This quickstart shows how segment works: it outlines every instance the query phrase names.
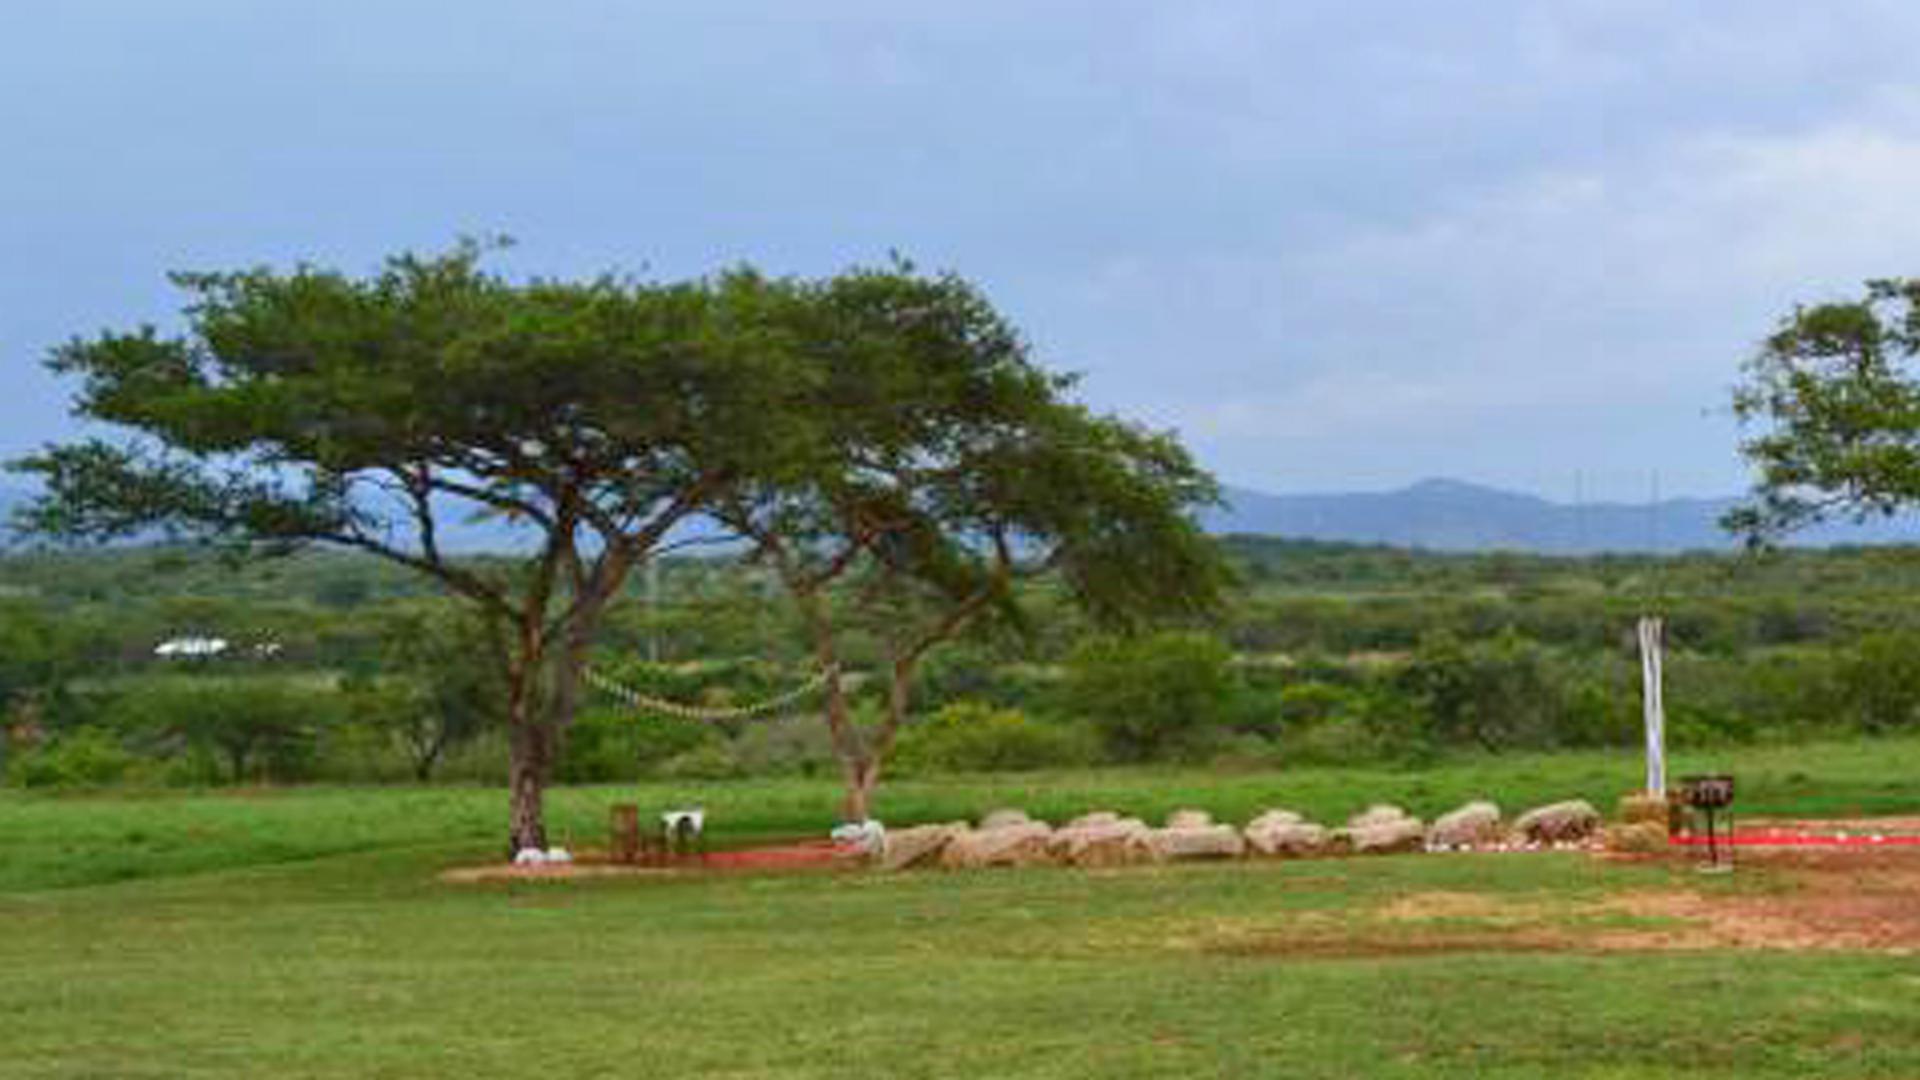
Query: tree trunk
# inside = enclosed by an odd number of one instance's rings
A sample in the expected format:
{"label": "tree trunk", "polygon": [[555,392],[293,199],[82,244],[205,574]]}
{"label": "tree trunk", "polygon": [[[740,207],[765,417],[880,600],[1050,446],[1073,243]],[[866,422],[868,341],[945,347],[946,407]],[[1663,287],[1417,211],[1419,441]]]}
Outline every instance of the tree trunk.
{"label": "tree trunk", "polygon": [[843,674],[839,669],[835,632],[830,615],[818,591],[797,586],[789,576],[789,586],[805,617],[814,640],[816,662],[825,674],[822,690],[823,712],[836,756],[840,762],[845,780],[845,790],[841,806],[841,820],[852,824],[869,820],[871,794],[877,774],[858,733],[853,727]]}
{"label": "tree trunk", "polygon": [[551,776],[553,742],[552,733],[544,718],[530,715],[522,718],[512,726],[510,741],[510,847],[514,853],[530,848],[545,850],[549,847],[544,822],[544,791]]}
{"label": "tree trunk", "polygon": [[846,790],[842,805],[842,820],[849,823],[863,822],[871,819],[871,800],[879,775],[877,762],[861,761],[846,764]]}
{"label": "tree trunk", "polygon": [[[843,819],[850,822],[861,822],[871,819],[872,798],[899,731],[910,709],[912,687],[917,657],[902,657],[891,664],[887,708],[878,729],[869,736],[862,751],[844,758],[847,790],[843,802]],[[844,701],[839,701],[839,707],[844,710]]]}
{"label": "tree trunk", "polygon": [[624,575],[609,575],[595,593],[585,598],[562,629],[559,648],[551,648],[543,635],[523,633],[520,654],[509,675],[510,771],[510,842],[515,852],[531,847],[546,849],[549,845],[544,823],[544,796],[579,701],[582,674],[590,652],[593,631],[608,595],[619,587]]}
{"label": "tree trunk", "polygon": [[510,799],[509,854],[528,849],[546,850],[548,846],[544,820],[544,792],[551,773],[551,735],[546,726],[546,719],[536,702],[540,680],[538,651],[525,649],[510,665],[508,677],[509,773]]}

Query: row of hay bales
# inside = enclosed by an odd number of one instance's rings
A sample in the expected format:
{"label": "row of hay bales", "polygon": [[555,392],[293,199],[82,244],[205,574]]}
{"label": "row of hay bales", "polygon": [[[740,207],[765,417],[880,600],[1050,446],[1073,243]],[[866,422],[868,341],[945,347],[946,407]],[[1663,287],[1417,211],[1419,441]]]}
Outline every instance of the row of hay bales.
{"label": "row of hay bales", "polygon": [[1087,813],[1057,827],[1012,808],[993,811],[976,823],[956,822],[887,831],[876,862],[887,870],[939,867],[951,869],[1043,865],[1106,867],[1191,860],[1441,851],[1536,849],[1594,844],[1601,833],[1601,816],[1587,801],[1572,800],[1534,808],[1508,823],[1495,803],[1471,802],[1428,823],[1393,805],[1378,804],[1351,818],[1344,827],[1330,828],[1283,809],[1267,810],[1241,827],[1215,822],[1205,810],[1185,809],[1173,812],[1160,828],[1109,810]]}

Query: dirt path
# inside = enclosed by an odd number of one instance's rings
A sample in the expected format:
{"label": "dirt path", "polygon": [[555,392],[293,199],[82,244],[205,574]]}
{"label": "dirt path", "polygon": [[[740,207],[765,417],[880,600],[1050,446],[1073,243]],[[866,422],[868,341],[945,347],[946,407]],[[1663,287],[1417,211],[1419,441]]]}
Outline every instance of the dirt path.
{"label": "dirt path", "polygon": [[[1920,953],[1920,853],[1910,849],[1875,851],[1821,849],[1777,850],[1744,854],[1739,874],[1760,875],[1773,889],[1754,891],[1704,887],[1633,891],[1590,901],[1562,903],[1459,892],[1413,894],[1379,908],[1378,921],[1399,928],[1420,951],[1436,951],[1435,939],[1458,936],[1462,948],[1518,948],[1560,951],[1670,950],[1720,948],[1796,950],[1866,950],[1904,955]],[[1616,926],[1619,915],[1650,922],[1645,926]]]}

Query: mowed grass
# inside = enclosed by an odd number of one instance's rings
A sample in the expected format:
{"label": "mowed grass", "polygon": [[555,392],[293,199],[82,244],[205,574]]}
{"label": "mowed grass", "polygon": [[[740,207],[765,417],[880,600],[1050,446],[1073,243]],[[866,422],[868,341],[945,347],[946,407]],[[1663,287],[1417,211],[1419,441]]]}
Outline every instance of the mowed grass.
{"label": "mowed grass", "polygon": [[1576,855],[1408,857],[1128,870],[749,876],[459,887],[437,883],[415,853],[382,852],[276,867],[0,897],[1,1074],[11,1077],[998,1077],[1908,1077],[1920,1074],[1920,968],[1910,959],[1870,955],[1701,952],[1591,955],[1482,948],[1447,954],[1337,956],[1239,948],[1308,921],[1353,918],[1394,897],[1436,890],[1567,901],[1664,882],[1672,870],[1610,866]]}
{"label": "mowed grass", "polygon": [[[0,1076],[13,1077],[1186,1077],[1920,1077],[1920,961],[1886,954],[1701,950],[1606,954],[1577,947],[1598,899],[1625,891],[1683,888],[1765,895],[1787,883],[1764,867],[1713,880],[1667,864],[1618,865],[1577,855],[1421,856],[1083,871],[1048,869],[975,873],[724,875],[476,886],[442,884],[439,868],[497,854],[505,798],[500,791],[323,789],[195,796],[0,798]],[[1635,763],[1603,755],[1460,762],[1417,772],[1334,770],[1214,777],[1197,772],[1116,772],[896,784],[881,805],[889,820],[939,820],[1010,802],[1050,817],[1105,804],[1149,814],[1191,803],[1233,819],[1275,802],[1333,819],[1375,799],[1396,799],[1425,814],[1484,793],[1512,807],[1574,794],[1605,801],[1633,783]],[[1743,801],[1776,813],[1913,812],[1920,796],[1908,774],[1920,744],[1885,742],[1742,753],[1722,762],[1741,776]],[[609,800],[704,798],[728,841],[817,832],[832,818],[832,784],[756,783],[698,788],[574,789],[555,793],[556,831],[596,837]],[[1504,948],[1497,920],[1470,925],[1465,948],[1401,949],[1410,931],[1381,915],[1395,900],[1432,893],[1480,895],[1560,921],[1570,949]],[[1292,950],[1287,943],[1307,934],[1352,948]]]}

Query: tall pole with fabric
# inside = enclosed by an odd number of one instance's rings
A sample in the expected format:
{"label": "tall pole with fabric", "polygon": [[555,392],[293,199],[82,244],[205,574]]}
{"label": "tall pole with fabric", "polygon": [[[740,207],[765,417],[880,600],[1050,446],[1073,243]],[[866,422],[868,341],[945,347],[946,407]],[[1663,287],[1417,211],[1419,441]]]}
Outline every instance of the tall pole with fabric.
{"label": "tall pole with fabric", "polygon": [[1643,706],[1646,747],[1646,792],[1663,798],[1666,790],[1666,768],[1664,750],[1664,713],[1662,667],[1664,636],[1663,621],[1656,617],[1642,617],[1637,625],[1643,677]]}

